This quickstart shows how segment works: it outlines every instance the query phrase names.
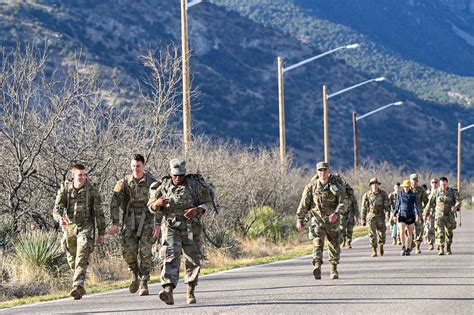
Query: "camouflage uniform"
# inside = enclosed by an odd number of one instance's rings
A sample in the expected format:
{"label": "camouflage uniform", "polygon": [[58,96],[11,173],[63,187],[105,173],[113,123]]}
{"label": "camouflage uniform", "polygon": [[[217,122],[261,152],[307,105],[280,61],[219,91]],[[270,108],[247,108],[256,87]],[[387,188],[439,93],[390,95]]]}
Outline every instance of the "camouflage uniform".
{"label": "camouflage uniform", "polygon": [[[369,191],[364,194],[362,198],[362,206],[361,213],[363,224],[368,221],[368,226],[370,245],[374,251],[379,243],[379,249],[385,244],[386,238],[386,225],[385,220],[386,214],[390,214],[390,202],[387,193],[384,191],[379,189],[378,191]],[[382,251],[381,255],[383,255]]]}
{"label": "camouflage uniform", "polygon": [[149,196],[149,188],[155,179],[150,173],[145,172],[143,178],[138,180],[134,179],[132,175],[127,176],[116,184],[111,200],[110,207],[110,212],[113,225],[119,225],[119,219],[120,207],[123,212],[122,221],[122,228],[120,234],[120,242],[122,250],[122,255],[128,266],[132,274],[138,276],[141,280],[148,281],[150,277],[150,273],[152,266],[152,247],[156,240],[152,235],[155,222],[155,216],[148,211],[147,204]]}
{"label": "camouflage uniform", "polygon": [[199,272],[201,267],[203,238],[203,229],[201,219],[199,215],[192,220],[185,218],[184,215],[185,210],[195,207],[207,208],[207,203],[211,203],[211,198],[209,190],[203,185],[199,179],[199,175],[191,174],[186,175],[184,185],[179,186],[175,186],[169,176],[163,178],[161,182],[153,184],[150,190],[150,199],[148,203],[150,211],[155,212],[150,206],[161,197],[169,198],[169,204],[164,208],[160,208],[157,212],[163,216],[162,233],[162,246],[160,250],[160,259],[163,264],[161,275],[161,285],[164,287],[171,284],[173,288],[177,285],[179,277],[180,259],[182,253],[184,254],[185,264],[185,275],[184,282],[194,287],[197,285]]}
{"label": "camouflage uniform", "polygon": [[340,225],[341,235],[343,246],[347,245],[351,249],[351,245],[354,226],[359,217],[359,210],[357,200],[352,190],[350,194],[348,189],[347,192],[347,215],[341,215],[340,220]]}
{"label": "camouflage uniform", "polygon": [[[421,213],[418,213],[419,220],[418,223],[415,223],[414,236],[414,243],[416,244],[417,248],[418,249],[423,240],[423,230],[424,224],[423,220],[422,215]],[[416,194],[416,199],[418,206],[420,210],[424,208],[428,202],[428,195],[424,189],[420,186],[417,186],[414,190],[412,187],[412,189]]]}
{"label": "camouflage uniform", "polygon": [[345,188],[346,183],[340,177],[330,173],[328,183],[322,184],[318,178],[313,178],[309,184],[304,189],[300,203],[296,213],[299,224],[303,225],[305,218],[310,211],[311,217],[309,231],[309,239],[313,241],[313,264],[315,268],[319,268],[323,262],[322,258],[325,238],[327,237],[328,241],[328,254],[330,264],[334,266],[339,263],[340,257],[341,232],[339,228],[339,219],[332,223],[329,221],[328,216],[334,213],[344,216],[348,216],[345,204],[346,193]]}
{"label": "camouflage uniform", "polygon": [[[435,220],[434,216],[430,216],[429,221],[425,222],[424,231],[424,238],[427,244],[432,245],[434,245],[435,241]],[[429,197],[428,196],[428,200],[430,198],[432,193],[436,191],[427,190],[426,192]]]}
{"label": "camouflage uniform", "polygon": [[97,223],[98,235],[105,235],[105,219],[103,211],[101,207],[101,198],[99,192],[88,180],[83,187],[77,189],[73,186],[73,182],[66,181],[60,188],[57,195],[53,212],[54,221],[60,222],[61,217],[65,218],[68,224],[61,242],[63,248],[66,252],[68,264],[73,272],[73,286],[77,286],[84,287],[85,278],[90,255],[93,251],[94,247],[95,229],[95,223]]}
{"label": "camouflage uniform", "polygon": [[456,227],[455,213],[450,209],[453,207],[460,209],[461,203],[458,192],[452,188],[448,187],[447,191],[443,191],[439,188],[430,195],[429,201],[424,209],[424,215],[429,215],[433,216],[433,211],[435,219],[436,238],[440,252],[438,254],[444,254],[444,245],[447,243],[448,253],[451,253],[451,246],[453,239],[453,231]]}
{"label": "camouflage uniform", "polygon": [[[393,217],[392,219],[391,217],[390,224],[392,228],[392,238],[394,238],[394,246],[396,243],[400,243],[400,235],[398,235],[398,226],[396,221]],[[393,215],[396,205],[397,193],[394,191],[393,191],[388,195],[390,204],[391,214]]]}

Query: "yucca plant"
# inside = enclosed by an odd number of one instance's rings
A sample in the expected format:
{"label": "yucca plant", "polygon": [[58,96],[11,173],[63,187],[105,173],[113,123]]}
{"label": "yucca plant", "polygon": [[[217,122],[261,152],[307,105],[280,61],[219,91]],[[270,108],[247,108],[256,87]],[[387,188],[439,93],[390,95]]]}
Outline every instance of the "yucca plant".
{"label": "yucca plant", "polygon": [[55,232],[33,231],[32,232],[21,234],[16,241],[13,242],[13,247],[14,253],[11,264],[17,276],[25,280],[40,279],[48,281],[57,277],[63,272],[67,270],[67,263],[65,254],[61,247],[60,240],[60,236]]}

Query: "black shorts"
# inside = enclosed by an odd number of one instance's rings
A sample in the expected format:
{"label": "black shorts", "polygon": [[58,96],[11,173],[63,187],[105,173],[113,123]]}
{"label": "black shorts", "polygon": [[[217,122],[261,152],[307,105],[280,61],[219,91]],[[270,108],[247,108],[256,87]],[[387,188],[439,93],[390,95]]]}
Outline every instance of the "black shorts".
{"label": "black shorts", "polygon": [[416,220],[416,217],[415,216],[405,217],[400,216],[398,220],[398,222],[402,222],[408,224],[406,225],[414,224]]}

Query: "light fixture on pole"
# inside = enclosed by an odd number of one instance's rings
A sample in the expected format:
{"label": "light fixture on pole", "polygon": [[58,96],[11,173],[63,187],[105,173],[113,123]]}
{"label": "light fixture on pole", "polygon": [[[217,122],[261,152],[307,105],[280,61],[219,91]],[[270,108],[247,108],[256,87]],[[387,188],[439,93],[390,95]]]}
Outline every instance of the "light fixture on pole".
{"label": "light fixture on pole", "polygon": [[353,122],[354,144],[354,171],[356,171],[359,165],[358,156],[358,136],[357,121],[358,121],[380,111],[392,106],[398,106],[403,104],[404,103],[400,101],[398,102],[394,102],[381,107],[358,117],[356,112],[353,112]]}
{"label": "light fixture on pole", "polygon": [[327,101],[331,98],[349,91],[356,88],[372,82],[380,82],[386,79],[383,77],[379,77],[377,78],[371,79],[354,85],[331,94],[328,94],[326,85],[323,85],[323,108],[324,130],[324,157],[326,162],[329,162],[329,155],[328,122],[328,116]]}
{"label": "light fixture on pole", "polygon": [[293,65],[283,68],[283,59],[280,57],[278,57],[278,74],[279,108],[279,127],[280,149],[280,156],[281,170],[285,169],[286,163],[286,142],[285,121],[284,98],[284,81],[283,74],[286,72],[306,64],[315,60],[333,53],[340,50],[345,49],[355,49],[361,46],[358,44],[353,44],[349,45],[341,46],[323,53],[304,60]]}

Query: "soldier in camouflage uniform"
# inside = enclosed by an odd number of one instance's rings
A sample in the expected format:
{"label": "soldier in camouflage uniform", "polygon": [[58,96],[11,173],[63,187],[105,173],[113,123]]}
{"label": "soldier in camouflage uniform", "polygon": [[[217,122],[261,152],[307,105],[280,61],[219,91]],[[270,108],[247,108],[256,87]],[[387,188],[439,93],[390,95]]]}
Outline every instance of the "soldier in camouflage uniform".
{"label": "soldier in camouflage uniform", "polygon": [[386,219],[390,214],[390,202],[387,193],[379,188],[380,183],[377,178],[372,178],[369,183],[371,190],[365,193],[362,198],[362,225],[365,226],[368,219],[369,225],[368,229],[369,233],[369,237],[371,248],[371,257],[377,257],[377,242],[380,256],[383,256],[384,252],[383,246],[386,240]]}
{"label": "soldier in camouflage uniform", "polygon": [[449,256],[453,253],[451,247],[453,240],[453,231],[456,227],[455,212],[460,211],[461,201],[458,192],[452,188],[448,186],[448,179],[445,177],[441,177],[439,182],[440,186],[437,190],[431,193],[429,201],[424,209],[424,215],[427,220],[434,214],[435,220],[436,236],[438,247],[438,255],[444,255],[444,248],[446,243],[446,251]]}
{"label": "soldier in camouflage uniform", "polygon": [[393,245],[399,244],[400,245],[401,244],[400,237],[398,229],[398,225],[396,221],[396,219],[394,215],[397,197],[397,194],[400,192],[401,188],[399,181],[394,186],[394,191],[392,191],[389,195],[389,199],[391,211],[390,222],[392,229],[392,233]]}
{"label": "soldier in camouflage uniform", "polygon": [[160,299],[169,305],[174,305],[173,290],[178,283],[181,253],[185,259],[185,276],[184,281],[187,286],[186,300],[188,304],[196,304],[195,291],[201,266],[203,237],[203,229],[201,219],[211,201],[211,191],[199,174],[186,174],[186,165],[184,159],[172,159],[170,162],[171,176],[164,177],[160,183],[154,183],[150,190],[150,199],[148,203],[150,211],[163,216],[162,234],[162,246],[160,250],[160,258],[163,263],[161,274],[161,284],[164,288],[159,294]]}
{"label": "soldier in camouflage uniform", "polygon": [[315,279],[321,279],[321,267],[325,237],[329,240],[328,251],[329,261],[331,265],[331,279],[338,279],[337,265],[340,259],[340,255],[341,233],[339,227],[339,219],[341,215],[347,216],[345,204],[346,192],[345,193],[346,182],[340,177],[334,174],[330,174],[329,165],[327,162],[320,162],[316,165],[318,177],[313,178],[309,184],[305,187],[297,212],[297,222],[296,227],[299,232],[304,228],[304,220],[308,213],[311,213],[311,222],[309,228],[309,237],[313,242],[313,263],[314,267],[313,272]]}
{"label": "soldier in camouflage uniform", "polygon": [[69,294],[76,300],[81,299],[86,293],[84,286],[89,257],[94,248],[95,234],[95,225],[97,222],[98,236],[98,243],[103,245],[105,238],[105,219],[103,211],[101,207],[101,198],[98,191],[87,179],[87,174],[85,168],[82,164],[74,164],[71,169],[73,181],[66,181],[58,191],[53,212],[54,220],[58,222],[65,235],[61,242],[63,248],[66,252],[68,264],[73,272],[73,288]]}
{"label": "soldier in camouflage uniform", "polygon": [[359,210],[356,195],[355,197],[354,190],[348,185],[346,185],[347,203],[347,211],[348,215],[341,215],[340,220],[340,224],[341,236],[343,240],[342,247],[347,246],[349,249],[352,248],[351,244],[352,240],[353,230],[354,226],[359,219]]}
{"label": "soldier in camouflage uniform", "polygon": [[122,250],[122,255],[127,264],[132,277],[129,287],[129,293],[135,293],[138,291],[140,296],[149,294],[147,283],[149,281],[153,258],[152,251],[152,247],[156,240],[160,232],[160,224],[155,222],[155,216],[148,211],[147,204],[149,197],[149,189],[155,178],[149,173],[145,171],[145,160],[143,156],[139,154],[135,154],[131,162],[131,166],[132,174],[118,181],[114,189],[110,205],[110,210],[112,226],[109,230],[109,234],[115,235],[120,227],[120,223],[119,216],[121,207],[123,212],[122,219],[122,228],[120,234],[120,242]]}
{"label": "soldier in camouflage uniform", "polygon": [[[418,206],[420,210],[424,208],[428,202],[428,195],[422,187],[418,185],[418,178],[417,174],[410,174],[411,189],[415,192]],[[415,223],[414,241],[415,245],[415,252],[418,254],[422,253],[420,247],[423,240],[423,228],[424,224],[421,213],[418,213],[419,221]]]}
{"label": "soldier in camouflage uniform", "polygon": [[[428,221],[425,219],[424,235],[425,243],[429,245],[429,250],[433,250],[434,249],[435,237],[435,220],[434,216],[430,216]],[[430,199],[432,193],[436,192],[438,188],[438,179],[434,178],[432,179],[431,180],[431,189],[426,191]]]}

